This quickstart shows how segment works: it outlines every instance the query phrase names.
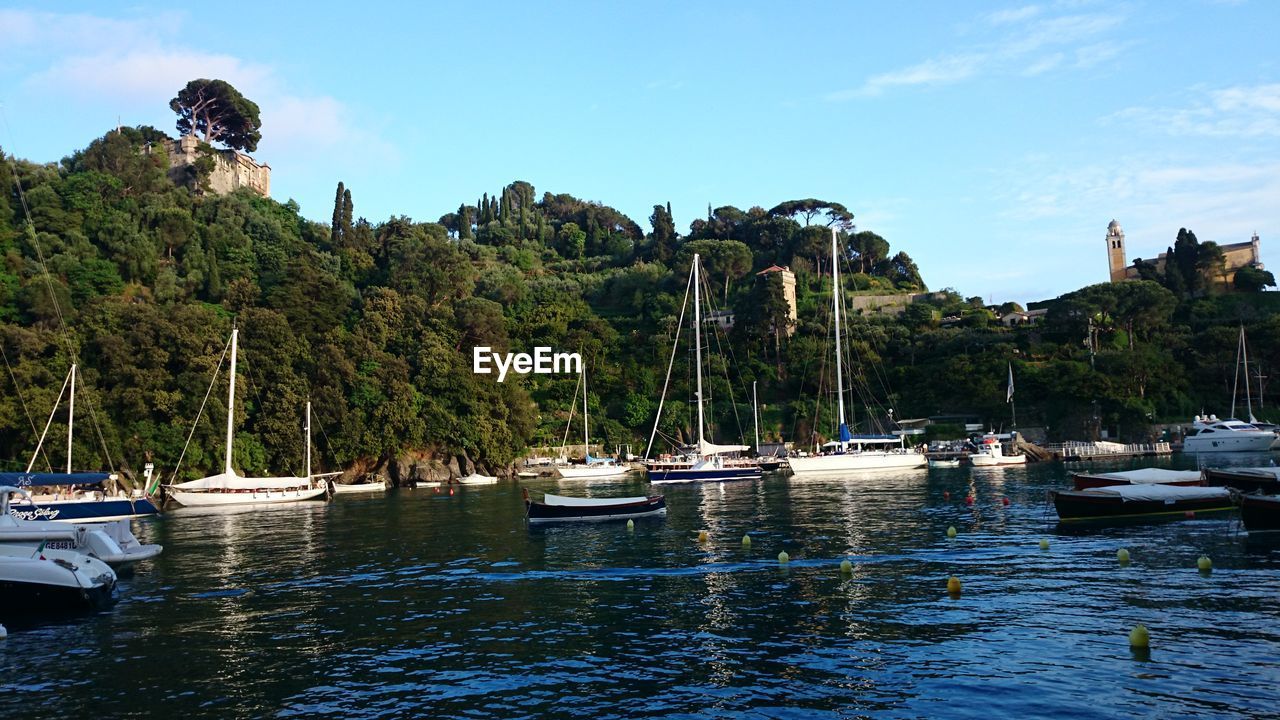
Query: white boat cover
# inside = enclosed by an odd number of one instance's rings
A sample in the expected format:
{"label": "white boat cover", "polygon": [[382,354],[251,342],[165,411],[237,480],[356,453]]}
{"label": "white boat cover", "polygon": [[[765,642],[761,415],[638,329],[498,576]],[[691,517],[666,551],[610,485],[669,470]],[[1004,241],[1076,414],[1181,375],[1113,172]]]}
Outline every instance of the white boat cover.
{"label": "white boat cover", "polygon": [[1229,489],[1219,487],[1185,486],[1173,486],[1157,484],[1139,484],[1135,485],[1118,485],[1092,489],[1084,492],[1108,495],[1118,495],[1125,501],[1169,501],[1222,498],[1226,500],[1229,496]]}
{"label": "white boat cover", "polygon": [[274,489],[305,487],[310,487],[310,482],[307,478],[295,477],[245,478],[233,473],[225,473],[200,479],[177,484],[171,487],[180,490],[189,491],[212,490],[241,490]]}
{"label": "white boat cover", "polygon": [[750,447],[743,445],[722,445],[716,444],[703,440],[700,444],[700,453],[705,456],[713,455],[732,452],[740,452],[748,450]]}
{"label": "white boat cover", "polygon": [[1201,474],[1200,470],[1171,470],[1156,468],[1144,468],[1135,470],[1106,473],[1080,473],[1085,477],[1105,478],[1125,481],[1135,484],[1160,484],[1182,482],[1193,482],[1200,479]]}
{"label": "white boat cover", "polygon": [[612,498],[584,498],[561,496],[546,493],[543,498],[543,503],[547,505],[566,506],[602,506],[643,502],[649,499],[645,496]]}

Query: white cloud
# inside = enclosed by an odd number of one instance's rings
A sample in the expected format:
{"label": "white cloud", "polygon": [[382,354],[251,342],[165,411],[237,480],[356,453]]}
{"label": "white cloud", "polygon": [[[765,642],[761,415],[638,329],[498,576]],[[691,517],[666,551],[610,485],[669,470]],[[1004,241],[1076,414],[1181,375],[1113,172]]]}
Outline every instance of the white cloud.
{"label": "white cloud", "polygon": [[968,78],[975,74],[985,59],[982,55],[956,55],[931,59],[909,67],[871,77],[860,88],[834,92],[825,96],[829,100],[844,100],[853,98],[879,95],[887,89],[902,86],[943,84],[952,83]]}
{"label": "white cloud", "polygon": [[1003,10],[991,13],[986,16],[987,22],[993,25],[1003,25],[1019,23],[1028,20],[1041,14],[1043,9],[1039,6],[1033,5],[1023,7]]}
{"label": "white cloud", "polygon": [[1247,138],[1280,137],[1280,83],[1249,86],[1236,86],[1200,93],[1188,106],[1158,108],[1139,106],[1127,108],[1112,115],[1108,120],[1130,123],[1167,132],[1172,135]]}

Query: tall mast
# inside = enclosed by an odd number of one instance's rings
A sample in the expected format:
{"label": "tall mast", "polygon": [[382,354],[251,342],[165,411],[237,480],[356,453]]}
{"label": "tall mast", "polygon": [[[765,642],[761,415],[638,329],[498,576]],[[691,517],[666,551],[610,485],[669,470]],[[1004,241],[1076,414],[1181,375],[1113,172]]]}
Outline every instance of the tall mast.
{"label": "tall mast", "polygon": [[[832,253],[833,287],[833,302],[837,383],[838,413],[838,433],[846,424],[843,394],[841,347],[840,304],[839,300],[840,292],[838,261],[837,231],[833,226],[831,233],[832,237],[831,243]],[[844,442],[842,437],[840,446],[844,448]]]}
{"label": "tall mast", "polygon": [[75,387],[75,379],[77,366],[73,363],[70,370],[70,395],[68,425],[67,450],[67,467],[66,471],[68,474],[72,473],[72,441],[74,417]]}
{"label": "tall mast", "polygon": [[1248,423],[1257,422],[1252,413],[1251,398],[1251,391],[1248,373],[1247,344],[1245,340],[1245,335],[1243,325],[1241,325],[1240,332],[1240,348],[1243,361],[1243,373],[1245,382],[1246,394],[1246,402],[1249,418]]}
{"label": "tall mast", "polygon": [[226,438],[225,473],[232,474],[233,427],[238,340],[238,328],[233,327],[233,332],[231,342],[231,352],[230,375]]}
{"label": "tall mast", "polygon": [[583,417],[584,437],[584,460],[590,465],[589,442],[588,405],[588,397],[586,375],[584,361],[582,368],[583,401],[584,405]]}
{"label": "tall mast", "polygon": [[[1230,417],[1235,419],[1236,415],[1236,401],[1238,393],[1241,354],[1243,347],[1243,325],[1241,324],[1238,337],[1237,350],[1237,363],[1233,375],[1233,382],[1232,403]],[[1247,378],[1247,366],[1246,368],[1246,380]]]}
{"label": "tall mast", "polygon": [[753,414],[755,430],[755,449],[757,456],[759,455],[760,447],[759,425],[758,416],[758,402],[757,381],[753,381]]}
{"label": "tall mast", "polygon": [[309,399],[306,403],[305,428],[306,437],[305,448],[305,459],[306,477],[310,480],[312,476],[311,447],[311,403]]}
{"label": "tall mast", "polygon": [[697,455],[701,456],[704,443],[704,424],[703,391],[701,368],[701,327],[700,302],[699,255],[695,253],[693,259],[694,309],[695,345],[696,350],[695,355],[697,382],[698,420],[698,446]]}

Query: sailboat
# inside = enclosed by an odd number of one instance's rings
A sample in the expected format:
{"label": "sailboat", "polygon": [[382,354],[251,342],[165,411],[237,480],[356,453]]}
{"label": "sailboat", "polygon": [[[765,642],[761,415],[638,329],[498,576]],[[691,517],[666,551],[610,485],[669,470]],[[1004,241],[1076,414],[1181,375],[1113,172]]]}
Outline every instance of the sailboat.
{"label": "sailboat", "polygon": [[925,454],[906,448],[902,436],[886,435],[852,435],[848,427],[845,414],[840,322],[841,292],[836,229],[832,228],[833,309],[834,317],[836,384],[838,412],[838,440],[828,443],[829,451],[805,457],[793,457],[788,460],[794,475],[827,475],[861,471],[877,471],[922,468],[928,464]]}
{"label": "sailboat", "polygon": [[237,355],[238,345],[238,328],[233,328],[231,339],[231,354],[226,439],[225,464],[221,473],[200,479],[167,486],[170,497],[183,506],[220,506],[246,504],[274,504],[309,500],[324,496],[326,489],[325,485],[314,482],[310,466],[310,402],[307,403],[306,416],[307,449],[306,453],[307,477],[278,477],[248,478],[237,475],[232,466]]}
{"label": "sailboat", "polygon": [[[693,256],[690,282],[693,288],[694,302],[693,322],[695,343],[695,351],[698,442],[696,447],[682,457],[646,461],[645,466],[650,482],[655,484],[664,483],[758,479],[762,476],[761,468],[755,463],[736,463],[726,460],[723,454],[748,450],[746,445],[718,445],[706,440],[702,372],[702,351],[699,272],[700,258],[696,252]],[[650,451],[661,419],[662,401],[659,408],[649,446]],[[672,355],[673,363],[678,342],[678,332]],[[670,380],[670,364],[666,381]],[[666,384],[664,381],[664,401]]]}
{"label": "sailboat", "polygon": [[588,404],[587,382],[586,367],[584,362],[581,369],[581,383],[583,390],[583,439],[585,463],[581,465],[558,465],[557,469],[562,479],[600,479],[620,477],[630,472],[631,468],[627,465],[620,464],[610,458],[593,458],[590,454]]}
{"label": "sailboat", "polygon": [[[106,489],[108,481],[117,481],[116,475],[103,472],[85,472],[73,473],[72,466],[77,365],[73,363],[27,468],[24,473],[0,473],[0,484],[10,485],[29,490],[39,487],[48,488],[66,488],[62,492],[36,495],[13,503],[8,512],[20,520],[51,520],[67,522],[102,522],[158,514],[158,509],[147,497],[111,496]],[[62,473],[38,473],[32,472],[57,409],[69,387],[69,399],[66,472]]]}

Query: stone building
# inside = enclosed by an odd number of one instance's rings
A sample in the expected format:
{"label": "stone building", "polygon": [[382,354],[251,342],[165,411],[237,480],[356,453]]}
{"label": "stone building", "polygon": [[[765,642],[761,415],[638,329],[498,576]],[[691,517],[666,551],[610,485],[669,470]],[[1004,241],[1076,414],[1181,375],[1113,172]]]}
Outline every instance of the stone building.
{"label": "stone building", "polygon": [[167,149],[170,165],[169,176],[178,185],[193,183],[200,159],[208,157],[212,162],[212,167],[207,177],[207,191],[219,195],[227,194],[241,188],[247,188],[265,197],[270,197],[270,165],[259,163],[249,156],[234,150],[201,150],[198,139],[193,135],[185,135],[179,139],[169,141]]}
{"label": "stone building", "polygon": [[782,279],[784,298],[788,306],[788,317],[790,321],[787,328],[787,336],[794,335],[798,321],[796,282],[796,277],[789,267],[782,267],[774,265],[756,273],[757,277],[763,280],[767,280],[769,275],[779,273]]}
{"label": "stone building", "polygon": [[[1236,270],[1251,266],[1260,270],[1265,269],[1260,257],[1260,238],[1255,232],[1249,241],[1220,245],[1225,261],[1224,273],[1215,277],[1214,282],[1224,282],[1229,285],[1234,284]],[[1106,238],[1110,281],[1117,282],[1140,278],[1135,264],[1127,264],[1125,260],[1125,235],[1119,223],[1113,219],[1108,225]],[[1164,273],[1167,253],[1160,253],[1153,262],[1157,272]]]}

